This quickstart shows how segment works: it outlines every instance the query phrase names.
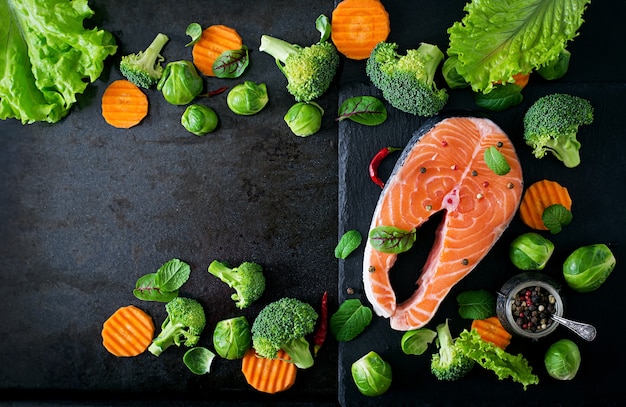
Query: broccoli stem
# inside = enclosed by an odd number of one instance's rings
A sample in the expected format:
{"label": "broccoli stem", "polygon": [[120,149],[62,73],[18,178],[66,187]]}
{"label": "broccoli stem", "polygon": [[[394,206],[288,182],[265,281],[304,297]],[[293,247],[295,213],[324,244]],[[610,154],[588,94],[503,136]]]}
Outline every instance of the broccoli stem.
{"label": "broccoli stem", "polygon": [[148,348],[149,352],[156,356],[158,356],[169,347],[175,343],[175,337],[179,328],[178,326],[169,322],[169,318],[168,317],[163,325],[161,333],[155,338]]}
{"label": "broccoli stem", "polygon": [[291,44],[283,40],[273,37],[266,35],[262,35],[260,44],[259,51],[267,53],[272,56],[277,60],[284,63],[289,56],[297,53],[300,51],[301,47],[295,44]]}
{"label": "broccoli stem", "polygon": [[557,138],[547,140],[543,147],[548,150],[552,151],[555,156],[562,161],[567,168],[573,168],[579,165],[581,161],[579,151],[582,145],[577,141],[575,133],[574,135],[565,134]]}
{"label": "broccoli stem", "polygon": [[284,344],[281,348],[288,354],[291,359],[291,362],[295,364],[298,368],[305,369],[309,368],[314,365],[314,360],[312,354],[310,350],[308,341],[303,337],[302,338],[294,339]]}
{"label": "broccoli stem", "polygon": [[165,45],[168,42],[169,38],[165,35],[159,32],[145,51],[141,59],[149,62],[154,63],[158,57],[158,56]]}
{"label": "broccoli stem", "polygon": [[433,84],[435,75],[438,67],[441,62],[444,58],[443,52],[435,45],[430,44],[426,43],[421,43],[417,50],[417,51],[425,56],[425,72],[428,72],[428,76],[424,78],[426,84],[431,85]]}

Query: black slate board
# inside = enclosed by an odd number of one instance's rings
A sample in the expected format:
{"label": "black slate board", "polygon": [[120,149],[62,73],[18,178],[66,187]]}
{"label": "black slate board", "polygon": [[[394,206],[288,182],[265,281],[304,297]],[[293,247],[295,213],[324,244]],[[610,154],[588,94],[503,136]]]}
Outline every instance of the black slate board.
{"label": "black slate board", "polygon": [[[622,382],[624,358],[620,325],[622,288],[626,282],[623,272],[626,214],[620,204],[626,197],[625,155],[626,151],[620,120],[626,99],[626,86],[617,64],[612,64],[608,55],[599,56],[598,43],[624,43],[626,36],[618,32],[619,20],[626,12],[626,3],[592,3],[585,14],[585,22],[578,37],[568,47],[573,54],[570,72],[559,81],[548,82],[532,77],[521,105],[503,112],[486,113],[512,138],[522,163],[526,185],[543,178],[556,180],[567,187],[573,199],[574,222],[558,235],[550,236],[557,249],[545,272],[561,281],[560,264],[570,252],[579,246],[599,242],[609,244],[617,259],[617,266],[607,283],[594,293],[579,294],[565,287],[566,316],[593,323],[598,329],[598,338],[589,344],[561,326],[549,337],[535,343],[515,338],[508,350],[513,353],[524,353],[541,383],[524,391],[521,385],[510,380],[499,381],[492,372],[476,368],[466,378],[453,383],[437,381],[429,371],[430,354],[437,349],[433,346],[423,356],[406,356],[400,349],[401,332],[391,330],[388,320],[376,316],[365,332],[351,342],[339,344],[339,401],[343,406],[398,405],[450,406],[455,405],[619,405],[626,397]],[[390,108],[388,120],[380,126],[368,127],[345,121],[339,124],[339,235],[350,229],[357,229],[365,237],[381,190],[368,179],[367,165],[376,151],[385,146],[403,146],[425,120]],[[582,164],[574,169],[568,169],[550,156],[537,161],[522,140],[522,117],[529,105],[540,96],[556,92],[564,92],[588,98],[595,107],[595,123],[580,130]],[[413,48],[423,41],[437,44],[444,51],[447,47],[447,28],[463,17],[463,1],[409,3],[385,1],[393,25],[389,40],[398,42],[401,49]],[[459,292],[472,289],[496,290],[516,272],[508,259],[507,248],[513,238],[529,229],[516,217],[494,249],[474,271],[453,289],[431,322],[430,329],[449,318],[453,333],[457,334],[470,323],[459,318],[455,298]],[[382,396],[369,398],[360,394],[353,383],[350,371],[351,363],[373,349],[391,364],[394,378],[390,390]],[[559,382],[549,377],[543,366],[543,354],[551,342],[561,338],[570,338],[579,345],[583,361],[577,377],[572,382]],[[399,298],[407,298],[412,292],[426,252],[430,250],[435,222],[429,222],[420,232],[413,254],[401,259],[391,272]],[[362,282],[362,249],[339,264],[339,300],[358,298],[368,305]],[[380,97],[380,93],[370,85],[364,73],[364,63],[351,61],[344,67],[338,103],[349,97],[366,94]],[[453,91],[446,110],[476,111],[476,107],[468,91]],[[383,180],[391,171],[398,154],[386,160],[380,168]]]}
{"label": "black slate board", "polygon": [[[2,316],[0,320],[0,404],[24,401],[35,403],[144,404],[188,405],[214,403],[337,402],[337,346],[331,339],[319,355],[314,369],[299,372],[297,384],[288,392],[277,395],[263,395],[249,387],[240,371],[240,363],[216,359],[208,376],[194,376],[182,363],[183,348],[170,349],[158,358],[147,353],[134,358],[116,359],[101,346],[101,325],[118,307],[133,304],[149,311],[158,327],[165,317],[164,304],[139,302],[131,293],[137,279],[175,256],[191,265],[193,274],[180,293],[199,299],[206,307],[209,322],[200,344],[212,349],[211,334],[217,320],[243,313],[251,322],[263,305],[284,295],[295,296],[318,307],[323,291],[329,290],[331,304],[336,304],[337,268],[333,254],[337,227],[337,127],[331,114],[326,116],[321,131],[312,138],[294,137],[282,119],[294,100],[285,90],[286,80],[270,56],[257,50],[262,33],[272,35],[305,45],[320,39],[314,23],[321,12],[330,15],[334,4],[329,1],[139,1],[90,1],[96,15],[88,22],[114,33],[120,49],[107,63],[103,76],[86,90],[68,116],[59,123],[23,125],[16,120],[0,121],[0,244]],[[154,88],[146,92],[150,101],[149,116],[138,126],[126,131],[107,126],[100,114],[100,98],[107,84],[121,77],[116,66],[121,56],[145,48],[159,31],[171,37],[163,51],[166,61],[192,58],[185,29],[193,21],[202,25],[223,24],[236,28],[250,49],[251,63],[244,76],[236,80],[205,79],[207,91],[249,80],[267,83],[271,102],[257,116],[236,116],[226,107],[226,94],[198,101],[215,108],[221,122],[216,132],[201,138],[186,132],[179,123],[184,107],[168,105]],[[267,272],[267,292],[259,302],[240,312],[230,298],[232,290],[206,272],[209,263],[216,259],[236,264],[247,259],[261,263]],[[333,86],[319,102],[329,112],[337,111],[337,86]]]}

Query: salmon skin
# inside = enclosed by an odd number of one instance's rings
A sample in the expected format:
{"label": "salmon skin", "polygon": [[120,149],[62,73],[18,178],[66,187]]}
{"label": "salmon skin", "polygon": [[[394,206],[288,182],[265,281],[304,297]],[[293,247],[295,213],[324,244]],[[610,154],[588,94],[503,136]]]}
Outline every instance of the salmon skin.
{"label": "salmon skin", "polygon": [[[391,327],[396,330],[405,331],[422,327],[429,322],[452,287],[470,273],[491,249],[510,223],[520,204],[523,187],[521,166],[513,145],[507,135],[488,118],[456,117],[435,117],[428,121],[414,134],[402,153],[381,193],[371,221],[370,231],[379,226],[392,226],[408,231],[417,229],[436,213],[444,211],[442,220],[437,229],[433,245],[417,281],[417,288],[410,298],[400,304],[396,304],[396,296],[390,282],[389,273],[397,258],[396,254],[375,250],[368,239],[364,250],[363,279],[366,295],[376,314],[390,319]],[[510,165],[510,171],[504,175],[497,175],[484,160],[485,150],[492,146],[496,147]]]}

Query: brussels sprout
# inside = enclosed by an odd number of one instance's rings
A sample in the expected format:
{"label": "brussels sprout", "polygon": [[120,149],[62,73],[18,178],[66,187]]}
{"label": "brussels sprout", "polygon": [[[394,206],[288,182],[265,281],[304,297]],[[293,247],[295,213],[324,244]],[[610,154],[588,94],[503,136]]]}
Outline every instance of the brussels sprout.
{"label": "brussels sprout", "polygon": [[194,347],[185,352],[183,356],[183,362],[193,374],[202,375],[210,372],[210,369],[215,356],[215,354],[208,349],[203,347]]}
{"label": "brussels sprout", "polygon": [[371,351],[353,363],[351,367],[351,371],[354,382],[361,393],[367,396],[377,396],[386,392],[390,386],[392,381],[392,375],[391,366],[385,361],[374,351]]}
{"label": "brussels sprout", "polygon": [[537,233],[530,232],[521,235],[514,239],[510,246],[509,255],[512,262],[518,269],[525,270],[542,270],[553,253],[554,249],[554,244],[549,240]]}
{"label": "brussels sprout", "polygon": [[157,85],[157,90],[161,91],[166,101],[174,105],[184,105],[189,103],[202,92],[203,86],[203,81],[192,62],[184,60],[169,62],[166,66],[162,76]]}
{"label": "brussels sprout", "polygon": [[575,342],[568,339],[561,339],[550,346],[547,350],[544,359],[544,364],[549,375],[554,378],[560,380],[570,380],[574,378],[580,366],[581,361],[581,357],[579,349]]}
{"label": "brussels sprout", "polygon": [[292,106],[284,116],[285,121],[291,130],[296,136],[305,137],[316,133],[321,128],[322,118],[324,111],[316,102],[298,102]]}
{"label": "brussels sprout", "polygon": [[207,106],[196,104],[192,104],[187,107],[181,118],[181,123],[186,130],[198,136],[202,136],[215,130],[218,124],[218,117],[214,110]]}
{"label": "brussels sprout", "polygon": [[220,321],[217,323],[213,333],[213,342],[216,352],[222,357],[226,359],[233,360],[242,358],[251,345],[251,331],[249,323],[244,316],[240,316]]}
{"label": "brussels sprout", "polygon": [[269,100],[267,89],[264,83],[257,84],[257,83],[250,81],[245,81],[245,82],[237,85],[231,89],[227,96],[227,105],[233,112],[239,115],[252,115],[257,113],[263,109]]}
{"label": "brussels sprout", "polygon": [[616,260],[610,249],[604,244],[594,244],[578,248],[568,256],[563,265],[563,273],[566,283],[574,290],[580,292],[590,292],[600,287],[612,272],[616,264]]}

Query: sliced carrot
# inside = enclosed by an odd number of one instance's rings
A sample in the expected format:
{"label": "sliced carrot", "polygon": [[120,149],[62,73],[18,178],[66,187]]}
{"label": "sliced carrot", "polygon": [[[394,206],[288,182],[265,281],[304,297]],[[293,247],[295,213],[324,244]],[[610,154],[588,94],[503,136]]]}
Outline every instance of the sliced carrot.
{"label": "sliced carrot", "polygon": [[109,352],[116,356],[123,357],[137,356],[145,351],[153,339],[155,328],[152,318],[144,311],[134,306],[130,305],[118,309],[105,321],[101,332],[104,346]]}
{"label": "sliced carrot", "polygon": [[295,364],[286,361],[290,357],[280,349],[275,359],[264,358],[257,355],[254,349],[249,349],[242,359],[242,371],[248,383],[254,388],[259,391],[272,394],[289,389],[295,382],[297,370]]}
{"label": "sliced carrot", "polygon": [[107,123],[118,128],[130,128],[140,123],[146,116],[148,112],[148,98],[139,88],[128,80],[123,79],[112,82],[105,91],[102,97],[102,115]]}
{"label": "sliced carrot", "polygon": [[542,218],[544,212],[547,207],[555,204],[559,204],[571,211],[572,201],[567,189],[554,181],[545,179],[536,182],[526,189],[519,209],[520,219],[528,226],[537,230],[549,230],[544,224]]}
{"label": "sliced carrot", "polygon": [[[514,80],[513,83],[519,86],[523,89],[528,83],[530,77],[530,73],[525,73],[527,74],[522,73],[518,73],[511,76]],[[500,84],[503,82],[501,81],[495,81],[494,84]]]}
{"label": "sliced carrot", "polygon": [[486,319],[478,320],[472,320],[471,329],[475,329],[483,340],[493,343],[500,348],[504,350],[510,343],[512,336],[502,325],[497,316],[493,316]]}
{"label": "sliced carrot", "polygon": [[203,30],[201,36],[194,45],[192,51],[193,61],[195,65],[201,73],[207,76],[215,76],[213,69],[213,64],[223,52],[240,49],[243,45],[242,38],[235,29],[224,25],[212,25]]}
{"label": "sliced carrot", "polygon": [[388,13],[380,0],[343,0],[337,4],[332,13],[331,24],[331,38],[338,51],[348,58],[355,60],[367,59],[373,49],[378,43],[386,40],[390,32],[390,21]]}
{"label": "sliced carrot", "polygon": [[514,75],[513,74],[514,83],[522,88],[522,89],[527,85],[529,81],[530,75],[529,73],[523,74],[524,73],[519,73]]}

